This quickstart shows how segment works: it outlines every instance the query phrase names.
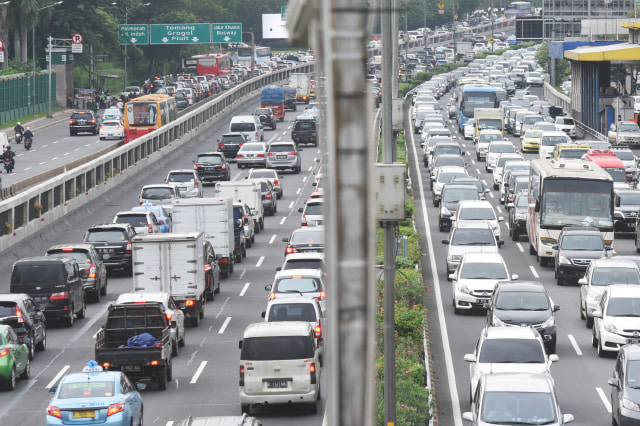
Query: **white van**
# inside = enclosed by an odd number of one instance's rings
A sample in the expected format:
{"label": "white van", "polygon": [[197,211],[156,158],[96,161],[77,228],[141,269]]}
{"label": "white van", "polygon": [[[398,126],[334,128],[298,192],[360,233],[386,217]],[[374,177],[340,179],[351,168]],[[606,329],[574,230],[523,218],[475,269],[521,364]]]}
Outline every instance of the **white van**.
{"label": "white van", "polygon": [[257,116],[251,115],[244,115],[242,116],[236,116],[232,117],[229,127],[229,132],[239,132],[244,134],[248,142],[260,142],[264,141],[263,128]]}
{"label": "white van", "polygon": [[240,361],[239,393],[242,412],[251,415],[251,406],[257,404],[289,404],[300,403],[308,405],[311,412],[317,412],[317,402],[321,399],[320,382],[320,362],[313,327],[309,322],[297,321],[285,321],[283,322],[262,322],[248,325],[239,344],[241,350]]}

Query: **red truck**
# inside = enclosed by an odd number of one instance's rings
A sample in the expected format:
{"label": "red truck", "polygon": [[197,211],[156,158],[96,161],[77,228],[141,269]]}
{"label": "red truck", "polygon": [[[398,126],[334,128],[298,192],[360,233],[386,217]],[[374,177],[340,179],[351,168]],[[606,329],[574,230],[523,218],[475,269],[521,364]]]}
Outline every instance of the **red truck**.
{"label": "red truck", "polygon": [[278,121],[284,121],[285,113],[284,109],[285,107],[285,97],[284,90],[282,87],[274,85],[268,85],[263,88],[261,95],[261,108],[271,108],[273,111]]}

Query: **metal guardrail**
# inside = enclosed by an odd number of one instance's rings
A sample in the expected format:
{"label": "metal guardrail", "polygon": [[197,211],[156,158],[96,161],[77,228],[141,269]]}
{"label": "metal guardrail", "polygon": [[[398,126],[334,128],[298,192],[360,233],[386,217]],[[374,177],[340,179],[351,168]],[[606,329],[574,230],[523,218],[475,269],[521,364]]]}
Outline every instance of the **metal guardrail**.
{"label": "metal guardrail", "polygon": [[[555,89],[552,85],[545,81],[543,97],[550,103],[555,106],[561,107],[565,113],[572,113],[571,102],[571,98]],[[591,128],[578,120],[574,118],[578,134],[579,137],[594,140],[598,140],[607,141],[607,136]]]}
{"label": "metal guardrail", "polygon": [[286,80],[291,72],[312,72],[313,64],[306,64],[256,77],[206,102],[193,111],[158,129],[127,144],[116,145],[101,152],[54,169],[32,178],[31,186],[20,192],[10,189],[6,195],[10,197],[0,202],[0,253],[42,231],[45,227],[98,198],[115,187],[131,180],[132,176],[145,170],[189,141],[200,132],[212,126],[219,115],[238,102],[253,94],[263,86]]}

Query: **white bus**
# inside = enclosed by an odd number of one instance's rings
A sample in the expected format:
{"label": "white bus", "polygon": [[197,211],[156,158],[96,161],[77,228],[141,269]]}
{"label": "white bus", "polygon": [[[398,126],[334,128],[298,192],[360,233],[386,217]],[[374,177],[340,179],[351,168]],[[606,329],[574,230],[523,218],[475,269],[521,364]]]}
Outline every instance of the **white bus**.
{"label": "white bus", "polygon": [[[262,64],[268,62],[271,58],[271,51],[270,47],[262,46],[255,46],[254,53],[254,64]],[[249,66],[251,61],[251,55],[252,47],[242,47],[237,49],[237,64]]]}
{"label": "white bus", "polygon": [[613,208],[614,210],[613,181],[609,174],[594,163],[576,159],[533,159],[531,164],[528,193],[527,232],[529,239],[529,253],[536,256],[541,266],[545,266],[550,258],[555,258],[556,251],[553,247],[557,242],[561,229],[566,226],[593,226],[599,228],[607,245],[612,247],[614,238]]}

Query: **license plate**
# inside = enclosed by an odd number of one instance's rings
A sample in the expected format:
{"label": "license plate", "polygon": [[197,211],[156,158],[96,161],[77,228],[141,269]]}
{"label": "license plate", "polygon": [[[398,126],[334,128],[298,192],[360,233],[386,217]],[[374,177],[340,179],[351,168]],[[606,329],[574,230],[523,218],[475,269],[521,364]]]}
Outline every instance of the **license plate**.
{"label": "license plate", "polygon": [[640,339],[636,338],[631,338],[633,339],[626,339],[626,343],[629,344],[631,344],[640,343]]}
{"label": "license plate", "polygon": [[489,299],[476,299],[476,303],[480,304],[484,304],[489,302]]}
{"label": "license plate", "polygon": [[40,303],[39,308],[41,311],[45,311],[46,310],[47,304],[45,303],[46,304],[41,304]]}
{"label": "license plate", "polygon": [[138,365],[123,365],[122,367],[122,371],[125,372],[136,372],[141,370],[141,367]]}
{"label": "license plate", "polygon": [[110,259],[110,255],[105,253],[103,253],[102,256],[103,259],[106,260]]}
{"label": "license plate", "polygon": [[73,414],[73,418],[95,418],[95,411],[93,410],[86,410],[84,411],[74,411]]}
{"label": "license plate", "polygon": [[288,381],[286,380],[272,380],[267,383],[267,387],[273,389],[284,389],[288,388]]}
{"label": "license plate", "polygon": [[246,154],[245,156],[248,158],[252,158],[255,156],[252,154]]}
{"label": "license plate", "polygon": [[276,159],[283,159],[283,160],[287,159],[287,155],[276,155]]}
{"label": "license plate", "polygon": [[178,189],[182,191],[186,191],[187,189],[187,187],[178,187]]}

